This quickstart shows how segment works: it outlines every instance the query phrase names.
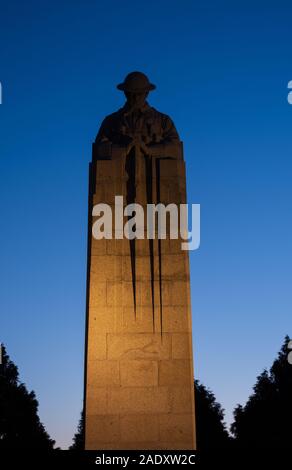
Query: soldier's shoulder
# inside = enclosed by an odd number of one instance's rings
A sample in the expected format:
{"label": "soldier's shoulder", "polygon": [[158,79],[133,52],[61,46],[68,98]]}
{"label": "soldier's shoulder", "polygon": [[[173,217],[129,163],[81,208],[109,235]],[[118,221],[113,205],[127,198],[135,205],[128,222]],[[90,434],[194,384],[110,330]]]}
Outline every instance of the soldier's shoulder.
{"label": "soldier's shoulder", "polygon": [[121,108],[116,111],[106,116],[103,120],[103,124],[108,124],[116,121],[121,116],[122,112],[122,108]]}
{"label": "soldier's shoulder", "polygon": [[155,108],[151,106],[149,109],[150,114],[151,113],[162,120],[163,121],[172,121],[170,117],[166,114],[159,111]]}
{"label": "soldier's shoulder", "polygon": [[155,120],[156,119],[159,120],[164,128],[174,126],[173,120],[171,118],[168,114],[163,113],[152,107],[151,108],[151,114]]}

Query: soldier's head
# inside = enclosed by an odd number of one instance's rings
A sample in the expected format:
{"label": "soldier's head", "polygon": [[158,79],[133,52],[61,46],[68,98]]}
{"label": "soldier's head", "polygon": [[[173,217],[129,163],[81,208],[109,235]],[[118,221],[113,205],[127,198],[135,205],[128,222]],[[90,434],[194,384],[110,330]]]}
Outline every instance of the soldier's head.
{"label": "soldier's head", "polygon": [[144,104],[149,92],[150,91],[155,89],[157,87],[153,84],[151,84],[147,76],[141,72],[132,72],[127,75],[123,83],[117,85],[117,89],[124,91],[128,103],[131,108],[139,108]]}

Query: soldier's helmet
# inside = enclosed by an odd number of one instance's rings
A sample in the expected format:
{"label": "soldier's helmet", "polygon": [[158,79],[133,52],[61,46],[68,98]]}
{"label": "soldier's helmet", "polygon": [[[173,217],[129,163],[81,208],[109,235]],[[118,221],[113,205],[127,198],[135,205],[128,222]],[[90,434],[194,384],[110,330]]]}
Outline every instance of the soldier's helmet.
{"label": "soldier's helmet", "polygon": [[144,73],[136,71],[129,73],[126,77],[123,83],[118,84],[117,87],[120,90],[127,92],[138,93],[142,93],[148,91],[155,90],[156,86],[150,82],[148,78]]}

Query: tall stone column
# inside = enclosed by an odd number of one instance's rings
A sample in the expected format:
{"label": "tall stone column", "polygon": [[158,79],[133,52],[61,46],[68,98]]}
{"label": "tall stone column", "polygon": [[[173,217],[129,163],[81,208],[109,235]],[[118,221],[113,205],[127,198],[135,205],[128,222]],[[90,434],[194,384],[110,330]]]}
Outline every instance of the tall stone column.
{"label": "tall stone column", "polygon": [[176,142],[175,150],[163,144],[156,155],[143,153],[136,143],[129,151],[129,146],[119,146],[118,152],[112,141],[104,151],[104,144],[97,141],[93,147],[93,158],[90,168],[87,309],[85,378],[85,431],[86,449],[195,449],[194,381],[192,352],[189,262],[188,252],[181,249],[181,239],[171,239],[168,231],[164,240],[152,239],[147,239],[145,218],[145,238],[128,240],[121,231],[113,234],[113,238],[97,240],[92,236],[92,224],[96,220],[92,215],[92,209],[98,202],[111,205],[114,220],[116,215],[115,196],[123,196],[123,206],[133,202],[141,204],[147,214],[147,204],[177,204],[186,203],[185,165],[180,142]]}

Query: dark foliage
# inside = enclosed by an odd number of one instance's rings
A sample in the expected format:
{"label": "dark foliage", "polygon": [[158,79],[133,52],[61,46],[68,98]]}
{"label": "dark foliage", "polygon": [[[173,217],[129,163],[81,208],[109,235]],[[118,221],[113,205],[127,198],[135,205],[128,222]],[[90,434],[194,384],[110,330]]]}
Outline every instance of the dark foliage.
{"label": "dark foliage", "polygon": [[238,405],[234,412],[234,420],[231,429],[236,439],[236,445],[240,448],[271,449],[286,449],[291,447],[292,400],[292,367],[287,360],[289,351],[288,350],[289,337],[287,335],[277,358],[269,371],[265,370],[258,378],[253,390],[253,394],[249,398],[245,406]]}
{"label": "dark foliage", "polygon": [[207,451],[213,449],[226,449],[230,448],[232,441],[226,429],[224,421],[224,411],[219,403],[217,403],[214,394],[203,385],[196,381],[195,382],[195,404],[197,444],[198,451]]}
{"label": "dark foliage", "polygon": [[84,429],[84,413],[82,410],[81,415],[81,417],[78,426],[77,431],[74,436],[73,439],[73,443],[70,447],[69,450],[85,450],[85,446]]}
{"label": "dark foliage", "polygon": [[28,392],[24,384],[19,382],[19,377],[18,370],[7,354],[4,345],[2,348],[2,364],[0,364],[0,450],[9,449],[30,449],[49,450],[53,448],[55,442],[51,440],[40,421],[37,413],[38,409],[38,404],[34,392]]}

